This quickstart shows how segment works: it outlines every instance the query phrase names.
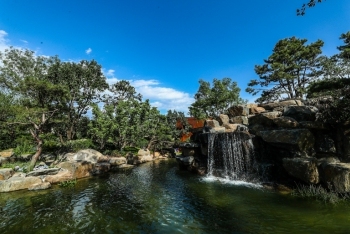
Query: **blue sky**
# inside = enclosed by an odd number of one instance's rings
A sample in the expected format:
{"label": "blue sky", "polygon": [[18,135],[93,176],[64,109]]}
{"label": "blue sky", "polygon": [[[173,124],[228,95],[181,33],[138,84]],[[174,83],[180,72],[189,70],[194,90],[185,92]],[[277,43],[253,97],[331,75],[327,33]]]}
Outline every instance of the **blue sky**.
{"label": "blue sky", "polygon": [[211,81],[215,78],[229,77],[238,82],[242,97],[251,101],[257,99],[244,91],[249,80],[258,78],[254,72],[254,65],[260,64],[270,55],[275,44],[281,39],[294,36],[307,39],[311,43],[321,38],[325,43],[323,48],[324,54],[329,55],[337,53],[336,47],[342,43],[339,39],[340,34],[350,31],[350,0],[328,0],[307,11],[305,17],[296,16],[296,9],[308,0],[248,0],[242,1],[232,0],[75,0],[0,0],[0,51],[11,45],[33,50],[42,55],[57,55],[63,60],[78,61],[84,59],[94,59],[101,64],[110,83],[123,79],[131,81],[138,91],[162,112],[171,109],[188,112],[187,108],[193,101],[193,97],[198,89],[198,79]]}

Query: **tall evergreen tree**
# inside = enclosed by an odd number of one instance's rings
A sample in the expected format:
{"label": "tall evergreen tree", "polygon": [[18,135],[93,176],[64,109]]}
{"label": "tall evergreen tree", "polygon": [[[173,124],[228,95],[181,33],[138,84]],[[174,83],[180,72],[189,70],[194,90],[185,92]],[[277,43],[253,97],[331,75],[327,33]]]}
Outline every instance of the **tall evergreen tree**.
{"label": "tall evergreen tree", "polygon": [[[320,40],[305,46],[307,39],[300,39],[293,37],[278,41],[273,50],[273,52],[268,59],[264,60],[265,64],[255,66],[255,71],[257,75],[259,75],[260,80],[251,80],[248,84],[246,91],[254,95],[255,95],[261,92],[261,97],[257,99],[257,102],[275,101],[281,98],[285,95],[289,98],[303,98],[307,86],[310,82],[318,77],[321,73],[320,69],[321,65],[321,48],[324,43]],[[262,88],[257,88],[254,86],[261,86]]]}

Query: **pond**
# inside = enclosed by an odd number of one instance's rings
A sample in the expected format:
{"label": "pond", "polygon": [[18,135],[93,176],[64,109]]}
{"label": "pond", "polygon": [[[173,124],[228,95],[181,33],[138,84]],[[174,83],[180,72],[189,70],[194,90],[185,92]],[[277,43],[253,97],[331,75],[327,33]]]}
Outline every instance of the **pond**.
{"label": "pond", "polygon": [[303,199],[277,193],[247,184],[226,183],[205,179],[186,171],[179,171],[175,160],[149,162],[130,170],[126,170],[103,177],[79,180],[74,188],[62,188],[57,186],[51,189],[37,192],[23,191],[0,194],[0,233],[141,233],[347,233],[350,229],[350,203],[345,202],[335,205],[326,205],[316,201]]}

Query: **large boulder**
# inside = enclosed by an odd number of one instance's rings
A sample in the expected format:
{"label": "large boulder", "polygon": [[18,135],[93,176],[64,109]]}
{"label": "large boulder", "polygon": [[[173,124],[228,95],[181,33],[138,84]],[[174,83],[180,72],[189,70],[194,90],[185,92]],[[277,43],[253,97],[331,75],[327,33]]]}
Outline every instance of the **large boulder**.
{"label": "large boulder", "polygon": [[32,185],[41,184],[42,182],[42,180],[38,177],[12,177],[7,180],[1,181],[0,182],[0,192],[7,192],[19,190],[28,189],[28,188],[34,186]]}
{"label": "large boulder", "polygon": [[59,168],[49,168],[47,169],[42,169],[34,171],[32,171],[28,173],[27,172],[27,176],[35,176],[50,175],[54,175],[58,173],[61,169]]}
{"label": "large boulder", "polygon": [[303,106],[304,104],[299,100],[287,100],[285,101],[277,102],[265,104],[259,104],[259,107],[262,107],[266,109],[267,110],[272,110],[282,108],[288,106]]}
{"label": "large boulder", "polygon": [[229,120],[230,120],[228,115],[220,114],[218,118],[217,119],[217,120],[221,126],[222,125],[229,124]]}
{"label": "large boulder", "polygon": [[48,182],[52,184],[56,184],[61,182],[74,179],[72,172],[67,170],[61,170],[63,171],[59,171],[57,174],[53,175],[47,175],[44,179],[45,182]]}
{"label": "large boulder", "polygon": [[205,127],[213,128],[218,127],[220,127],[220,123],[216,120],[207,119],[205,122]]}
{"label": "large boulder", "polygon": [[248,125],[248,117],[246,116],[236,116],[230,119],[230,123],[235,124],[241,124]]}
{"label": "large boulder", "polygon": [[0,157],[8,158],[14,156],[14,149],[9,149],[1,151],[0,152]]}
{"label": "large boulder", "polygon": [[228,116],[232,118],[232,117],[239,116],[245,116],[249,115],[249,108],[246,106],[239,105],[235,106],[231,106],[227,111],[228,111]]}
{"label": "large boulder", "polygon": [[51,183],[47,182],[42,182],[44,183],[35,184],[29,187],[28,190],[34,191],[38,190],[42,190],[47,189],[51,187]]}
{"label": "large boulder", "polygon": [[277,147],[282,148],[289,150],[296,150],[302,152],[307,152],[311,150],[313,148],[315,140],[313,135],[309,130],[305,129],[282,129],[280,130],[274,130],[260,131],[259,135],[263,140],[264,141],[268,143]]}
{"label": "large boulder", "polygon": [[14,172],[12,168],[4,168],[0,169],[0,180],[6,180],[10,178],[14,173]]}
{"label": "large boulder", "polygon": [[251,116],[249,119],[249,125],[259,125],[271,127],[271,126],[275,126],[274,119],[279,117],[281,116],[281,112],[270,112],[266,113],[262,113],[254,116]]}
{"label": "large boulder", "polygon": [[65,161],[67,162],[63,162],[57,165],[57,167],[62,168],[68,171],[72,174],[72,177],[77,179],[91,176],[92,175],[94,170],[95,164],[88,161],[79,162]]}
{"label": "large boulder", "polygon": [[319,168],[321,179],[321,180],[328,188],[337,192],[350,192],[350,164],[348,163],[323,163]]}
{"label": "large boulder", "polygon": [[319,183],[319,175],[317,165],[317,160],[314,158],[283,158],[283,166],[288,173],[294,177],[299,179],[307,183],[311,184],[315,184]]}
{"label": "large boulder", "polygon": [[71,156],[72,157],[67,159],[71,161],[82,162],[88,162],[95,163],[108,160],[108,158],[99,152],[95,150],[91,149],[85,149],[79,151],[73,155]]}
{"label": "large boulder", "polygon": [[280,117],[273,119],[273,121],[277,127],[282,128],[297,128],[299,125],[299,123],[294,119],[290,117],[280,116],[282,117]]}
{"label": "large boulder", "polygon": [[117,166],[125,164],[127,164],[127,159],[124,157],[111,157],[109,160],[110,165],[113,166]]}
{"label": "large boulder", "polygon": [[284,116],[290,117],[298,121],[315,121],[316,119],[316,114],[318,111],[319,110],[315,107],[311,106],[288,106],[284,108],[283,115]]}
{"label": "large boulder", "polygon": [[299,124],[300,127],[303,128],[318,130],[325,130],[329,129],[329,127],[326,123],[311,121],[300,121]]}
{"label": "large boulder", "polygon": [[152,161],[153,159],[153,157],[148,149],[144,150],[145,149],[140,149],[137,154],[137,155],[133,157],[133,164],[139,164]]}
{"label": "large boulder", "polygon": [[253,115],[261,113],[266,111],[265,108],[256,106],[252,106],[254,107],[250,107],[249,110],[249,114],[253,114]]}

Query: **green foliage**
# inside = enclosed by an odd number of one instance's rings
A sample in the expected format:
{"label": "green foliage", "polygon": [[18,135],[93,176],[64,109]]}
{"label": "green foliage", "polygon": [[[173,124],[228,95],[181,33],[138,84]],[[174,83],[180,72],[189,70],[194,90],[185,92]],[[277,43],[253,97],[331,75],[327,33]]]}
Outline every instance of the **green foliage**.
{"label": "green foliage", "polygon": [[94,145],[91,139],[79,139],[75,140],[68,141],[65,143],[65,147],[71,151],[74,152],[76,152],[83,149],[94,148]]}
{"label": "green foliage", "polygon": [[294,191],[290,194],[293,196],[305,198],[310,198],[324,203],[328,203],[335,204],[340,202],[344,200],[348,200],[349,196],[346,194],[339,194],[332,190],[328,191],[326,189],[319,185],[298,185],[297,183],[297,188],[293,190]]}
{"label": "green foliage", "polygon": [[[260,80],[251,80],[248,84],[247,92],[255,95],[261,92],[261,97],[256,100],[258,102],[269,102],[281,99],[285,94],[290,98],[303,98],[308,84],[320,75],[321,59],[320,55],[322,51],[323,41],[319,40],[306,46],[307,39],[300,39],[293,37],[292,38],[282,39],[275,46],[272,55],[270,55],[268,59],[264,60],[265,64],[255,66],[255,71],[257,75],[259,75]],[[257,88],[254,86],[261,86],[262,88]]]}
{"label": "green foliage", "polygon": [[13,168],[11,169],[15,170],[15,167],[18,166],[21,168],[23,168],[23,172],[26,173],[30,171],[29,168],[29,164],[27,163],[21,162],[15,161],[17,162],[10,162],[2,163],[4,164],[0,165],[0,168]]}
{"label": "green foliage", "polygon": [[224,78],[221,80],[214,78],[213,81],[213,86],[211,87],[210,83],[203,80],[199,80],[200,85],[198,90],[194,97],[195,101],[189,108],[189,112],[191,116],[201,119],[211,117],[216,117],[220,114],[225,113],[230,106],[241,104],[245,102],[239,95],[240,89],[237,85],[237,83],[233,81],[229,78]]}
{"label": "green foliage", "polygon": [[297,9],[297,14],[298,16],[302,16],[305,15],[306,8],[310,8],[315,6],[317,3],[321,3],[323,1],[321,0],[310,0],[306,3],[304,3],[300,9]]}
{"label": "green foliage", "polygon": [[25,141],[24,140],[21,144],[17,145],[15,149],[14,148],[14,153],[16,156],[20,156],[26,154],[33,154],[35,152],[35,148],[32,142]]}
{"label": "green foliage", "polygon": [[77,180],[75,179],[71,179],[73,180],[62,181],[58,184],[60,185],[58,186],[66,188],[71,188],[75,187],[75,186],[77,182]]}

